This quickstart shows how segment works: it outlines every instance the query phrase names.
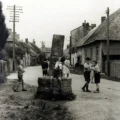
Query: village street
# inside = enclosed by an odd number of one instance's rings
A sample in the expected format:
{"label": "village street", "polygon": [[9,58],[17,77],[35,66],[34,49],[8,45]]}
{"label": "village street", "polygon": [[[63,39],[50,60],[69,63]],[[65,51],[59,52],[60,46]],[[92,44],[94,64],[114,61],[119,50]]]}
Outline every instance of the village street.
{"label": "village street", "polygon": [[[81,88],[84,83],[84,79],[82,75],[73,75],[73,74],[71,75],[72,79],[72,85],[73,91],[77,96],[76,100],[68,102],[60,102],[60,104],[63,104],[68,107],[69,111],[71,111],[73,116],[75,119],[76,120],[119,120],[120,118],[120,83],[118,82],[109,81],[104,79],[101,80],[101,86],[100,84],[101,91],[99,94],[93,93],[86,93],[81,91]],[[35,67],[29,67],[25,69],[24,79],[26,84],[37,86],[37,81],[38,77],[42,75],[41,68],[42,67],[37,66]],[[17,78],[17,74],[15,73],[8,76],[8,79],[15,79]],[[90,84],[90,90],[94,91],[95,89],[95,84]]]}

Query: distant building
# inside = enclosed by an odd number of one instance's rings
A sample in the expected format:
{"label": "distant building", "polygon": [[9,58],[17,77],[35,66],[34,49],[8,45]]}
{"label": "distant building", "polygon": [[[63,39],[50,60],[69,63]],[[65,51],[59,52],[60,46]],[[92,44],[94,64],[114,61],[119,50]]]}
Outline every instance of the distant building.
{"label": "distant building", "polygon": [[51,48],[45,46],[45,44],[42,40],[42,44],[41,51],[45,54],[46,58],[49,58],[51,54]]}
{"label": "distant building", "polygon": [[47,47],[43,47],[42,50],[43,54],[44,52],[46,56],[46,58],[49,58],[51,54],[51,48]]}
{"label": "distant building", "polygon": [[35,43],[35,40],[33,40],[33,43],[29,42],[27,38],[25,40],[26,45],[29,47],[29,51],[31,60],[31,64],[30,62],[31,65],[36,65],[38,60],[39,55],[41,52],[40,48],[37,47]]}
{"label": "distant building", "polygon": [[85,36],[89,33],[89,31],[93,29],[95,26],[96,28],[96,24],[91,24],[90,26],[88,22],[87,24],[86,21],[82,24],[83,25],[75,29],[70,32],[71,36],[71,64],[74,66],[78,61],[80,64],[81,60],[81,50],[79,50],[77,49],[78,45],[79,43],[80,45],[80,43],[84,37]]}
{"label": "distant building", "polygon": [[63,55],[68,58],[70,58],[70,45],[67,45],[67,48],[63,51]]}

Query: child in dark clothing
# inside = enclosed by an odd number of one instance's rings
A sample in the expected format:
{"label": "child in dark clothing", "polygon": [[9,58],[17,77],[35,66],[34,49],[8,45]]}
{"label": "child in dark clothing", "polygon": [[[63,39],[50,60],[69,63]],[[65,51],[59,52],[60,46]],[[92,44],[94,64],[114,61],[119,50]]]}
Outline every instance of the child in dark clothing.
{"label": "child in dark clothing", "polygon": [[87,56],[86,61],[84,65],[84,73],[85,83],[83,87],[82,88],[83,91],[86,92],[92,92],[87,88],[89,88],[90,78],[90,57],[89,59]]}
{"label": "child in dark clothing", "polygon": [[99,93],[100,92],[99,88],[100,78],[100,69],[98,65],[97,61],[94,61],[94,66],[95,64],[94,70],[95,74],[94,78],[95,77],[96,90],[96,91],[93,92],[95,93]]}
{"label": "child in dark clothing", "polygon": [[43,76],[47,76],[48,74],[48,63],[46,58],[42,64]]}

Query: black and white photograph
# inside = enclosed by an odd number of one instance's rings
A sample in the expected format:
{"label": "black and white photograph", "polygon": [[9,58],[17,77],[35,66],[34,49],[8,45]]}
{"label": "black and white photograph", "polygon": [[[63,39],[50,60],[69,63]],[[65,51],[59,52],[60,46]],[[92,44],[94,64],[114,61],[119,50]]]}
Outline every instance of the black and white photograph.
{"label": "black and white photograph", "polygon": [[0,0],[0,120],[120,120],[120,0],[47,0]]}

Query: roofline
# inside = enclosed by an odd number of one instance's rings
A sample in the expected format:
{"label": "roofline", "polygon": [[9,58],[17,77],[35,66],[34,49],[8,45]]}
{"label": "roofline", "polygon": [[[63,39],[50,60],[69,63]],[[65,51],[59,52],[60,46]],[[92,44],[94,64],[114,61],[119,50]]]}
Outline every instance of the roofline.
{"label": "roofline", "polygon": [[80,26],[70,31],[70,35],[71,33],[71,32],[83,26]]}
{"label": "roofline", "polygon": [[[80,47],[85,46],[95,42],[102,41],[108,41],[105,39],[103,40],[95,40],[86,44],[84,44],[80,46],[77,47]],[[114,41],[117,42],[115,41],[120,42],[120,40],[109,40],[112,41]]]}

